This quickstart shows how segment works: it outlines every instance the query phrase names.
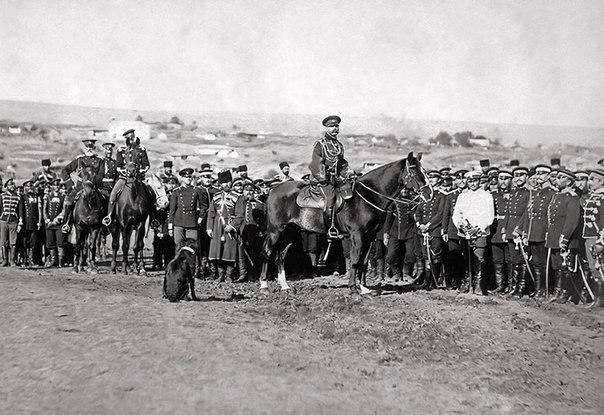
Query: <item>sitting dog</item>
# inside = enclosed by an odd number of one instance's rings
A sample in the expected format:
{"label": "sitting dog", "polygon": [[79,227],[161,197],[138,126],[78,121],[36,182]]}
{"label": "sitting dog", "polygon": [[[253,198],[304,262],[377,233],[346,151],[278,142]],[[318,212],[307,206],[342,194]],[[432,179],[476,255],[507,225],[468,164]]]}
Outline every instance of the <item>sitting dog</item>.
{"label": "sitting dog", "polygon": [[196,258],[195,251],[197,247],[196,240],[187,237],[183,242],[181,247],[174,258],[170,261],[166,267],[163,288],[164,299],[166,298],[171,302],[178,302],[181,300],[190,300],[187,296],[189,290],[192,301],[197,301],[194,288],[194,278],[196,266]]}

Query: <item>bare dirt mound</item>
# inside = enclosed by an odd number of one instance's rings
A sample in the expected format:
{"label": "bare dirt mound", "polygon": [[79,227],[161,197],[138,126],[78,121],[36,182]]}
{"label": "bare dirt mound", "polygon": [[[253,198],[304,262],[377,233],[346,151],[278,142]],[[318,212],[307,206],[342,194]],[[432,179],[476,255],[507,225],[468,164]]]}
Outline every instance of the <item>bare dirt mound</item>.
{"label": "bare dirt mound", "polygon": [[294,282],[295,292],[273,294],[267,298],[257,296],[255,285],[198,283],[201,302],[172,304],[161,299],[161,276],[68,275],[66,270],[25,270],[1,269],[0,274],[0,327],[1,333],[0,412],[117,413],[493,413],[601,413],[604,403],[601,392],[603,384],[604,313],[583,310],[573,306],[541,306],[532,300],[510,301],[500,298],[480,298],[444,291],[358,298],[349,296],[345,288],[325,288],[327,279]]}

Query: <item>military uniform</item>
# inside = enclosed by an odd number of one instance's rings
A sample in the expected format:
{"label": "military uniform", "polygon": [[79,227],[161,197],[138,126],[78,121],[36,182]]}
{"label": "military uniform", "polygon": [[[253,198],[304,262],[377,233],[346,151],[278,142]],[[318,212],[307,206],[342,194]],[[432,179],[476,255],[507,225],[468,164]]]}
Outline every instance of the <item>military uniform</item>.
{"label": "military uniform", "polygon": [[170,197],[170,204],[168,216],[168,227],[173,229],[176,248],[179,249],[183,240],[188,237],[197,240],[198,226],[200,222],[200,218],[203,217],[203,212],[207,211],[207,200],[201,199],[199,190],[195,187],[189,185],[176,188],[172,193]]}
{"label": "military uniform", "polygon": [[581,243],[581,210],[578,196],[573,190],[569,188],[553,196],[547,211],[548,226],[546,236],[545,247],[551,250],[551,262],[555,280],[554,287],[556,298],[567,300],[570,295],[570,287],[576,279],[578,273],[572,270],[575,264],[577,252]]}
{"label": "military uniform", "polygon": [[238,281],[254,280],[261,270],[260,261],[262,250],[262,242],[266,226],[266,205],[252,197],[242,196],[238,198],[234,209],[235,213],[232,224],[238,231],[240,242],[238,248],[238,266],[239,276]]}
{"label": "military uniform", "polygon": [[507,239],[512,267],[511,279],[508,283],[508,290],[504,292],[509,292],[513,295],[517,295],[522,296],[528,293],[531,289],[528,282],[530,275],[519,247],[514,239],[522,225],[523,217],[527,210],[530,198],[530,191],[523,187],[521,188],[516,188],[512,191],[506,207],[506,212],[507,216],[505,226],[505,234]]}
{"label": "military uniform", "polygon": [[33,178],[36,183],[46,184],[50,184],[53,181],[57,179],[58,177],[57,173],[51,170],[46,171],[42,170],[41,171],[35,172],[34,171]]}
{"label": "military uniform", "polygon": [[[83,154],[78,156],[63,168],[62,173],[62,177],[63,181],[69,181],[71,173],[75,172],[81,180],[84,173],[92,181],[95,188],[100,189],[102,182],[102,171],[101,167],[102,161],[96,154],[89,155]],[[59,214],[64,218],[63,221],[67,225],[70,221],[72,207],[82,188],[82,182],[80,179],[67,195],[64,201],[64,214]]]}
{"label": "military uniform", "polygon": [[[174,237],[170,234],[168,226],[168,216],[169,206],[167,209],[157,209],[155,219],[157,220],[158,226],[154,228],[153,251],[153,265],[155,269],[164,269],[167,265],[175,256],[175,246]],[[167,193],[167,197],[171,198],[172,191]]]}
{"label": "military uniform", "polygon": [[548,185],[539,189],[529,191],[529,201],[520,221],[519,230],[509,229],[508,232],[515,232],[528,240],[528,250],[535,279],[536,296],[541,297],[545,295],[545,284],[548,251],[545,245],[546,234],[548,223],[547,213],[549,205],[555,193],[551,187]]}
{"label": "military uniform", "polygon": [[198,273],[206,279],[209,278],[210,271],[209,267],[208,258],[210,242],[210,238],[205,231],[206,231],[208,211],[214,194],[218,193],[220,190],[213,187],[206,187],[200,184],[197,187],[200,196],[200,200],[204,201],[206,208],[203,212],[200,211],[201,222],[199,226],[200,231],[198,233],[198,252],[199,264],[200,268]]}
{"label": "military uniform", "polygon": [[459,195],[462,191],[461,189],[456,189],[445,196],[445,205],[443,211],[443,225],[441,230],[443,239],[447,244],[444,256],[445,277],[449,279],[446,282],[447,286],[457,288],[459,285],[463,276],[464,264],[463,256],[457,228],[453,222],[452,217],[456,202]]}
{"label": "military uniform", "polygon": [[42,203],[40,197],[32,191],[22,195],[22,199],[20,205],[20,217],[22,218],[23,224],[22,230],[23,234],[25,249],[26,249],[24,265],[26,266],[33,265],[33,249],[38,243],[38,232],[42,226]]}
{"label": "military uniform", "polygon": [[3,266],[14,265],[16,260],[16,248],[18,229],[23,223],[20,217],[20,209],[21,197],[15,192],[6,191],[0,195],[0,245],[2,249],[4,258]]}
{"label": "military uniform", "polygon": [[[604,186],[592,192],[591,192],[586,200],[583,208],[584,214],[584,222],[582,232],[582,236],[585,240],[585,251],[590,269],[595,281],[594,292],[595,296],[594,303],[597,306],[601,306],[604,293],[604,265],[602,259],[602,248],[604,245]],[[591,174],[598,174],[604,180],[604,171]]]}
{"label": "military uniform", "polygon": [[118,177],[117,165],[117,161],[112,158],[108,157],[104,157],[102,160],[101,169],[103,173],[102,184],[102,188],[107,196],[110,194]]}
{"label": "military uniform", "polygon": [[508,191],[499,190],[493,193],[495,219],[491,227],[491,250],[495,274],[495,280],[497,288],[494,292],[503,292],[509,284],[508,279],[511,275],[511,267],[510,254],[506,231],[506,222],[509,215],[508,210],[509,201],[512,193]]}
{"label": "military uniform", "polygon": [[64,197],[60,192],[52,192],[44,196],[43,203],[43,217],[45,225],[46,241],[46,248],[50,255],[49,265],[58,265],[59,267],[63,265],[64,253],[64,236],[61,230],[61,221],[56,218],[63,209]]}
{"label": "military uniform", "polygon": [[225,227],[231,225],[236,217],[235,206],[238,199],[238,196],[232,192],[222,191],[214,195],[208,213],[206,229],[212,233],[209,249],[208,259],[212,262],[212,266],[215,276],[219,268],[219,276],[220,280],[224,280],[225,278],[232,279],[235,268],[235,263],[237,259],[238,243],[236,229],[234,229],[230,232],[226,232]]}
{"label": "military uniform", "polygon": [[[415,261],[415,255],[417,235],[417,230],[410,204],[395,202],[393,211],[388,212],[383,228],[386,235],[388,235],[388,242],[386,248],[385,260],[392,271],[394,280],[399,280],[403,275],[408,276],[412,275],[412,268]],[[383,244],[383,240],[379,241]]]}
{"label": "military uniform", "polygon": [[[434,287],[435,280],[439,285],[443,285],[441,279],[443,249],[441,236],[442,220],[446,202],[445,194],[437,190],[430,201],[422,202],[417,206],[414,216],[416,223],[418,232],[423,240],[422,245],[423,258],[430,261],[430,272],[425,275],[424,284],[425,288],[429,289]],[[421,226],[428,227],[424,233],[420,229]]]}

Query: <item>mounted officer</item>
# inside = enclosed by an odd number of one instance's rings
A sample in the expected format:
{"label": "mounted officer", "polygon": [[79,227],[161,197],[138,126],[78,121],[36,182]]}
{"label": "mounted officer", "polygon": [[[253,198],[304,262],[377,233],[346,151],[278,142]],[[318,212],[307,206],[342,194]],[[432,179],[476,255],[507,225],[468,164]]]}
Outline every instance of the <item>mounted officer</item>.
{"label": "mounted officer", "polygon": [[341,121],[340,117],[336,115],[331,115],[323,119],[322,124],[325,128],[322,136],[313,146],[312,158],[309,167],[312,177],[311,184],[314,180],[321,186],[326,198],[326,210],[329,212],[332,219],[332,227],[335,212],[333,208],[335,203],[336,195],[336,190],[340,193],[344,199],[349,199],[353,196],[351,185],[347,180],[350,172],[348,164],[344,157],[344,147],[337,137],[339,133],[339,125]]}
{"label": "mounted officer", "polygon": [[[130,129],[123,133],[126,141],[126,145],[119,148],[117,154],[117,170],[120,175],[111,192],[109,199],[109,204],[106,217],[102,221],[107,227],[111,222],[111,217],[117,198],[121,192],[126,182],[127,174],[127,168],[131,165],[135,170],[136,178],[143,182],[145,177],[145,173],[149,170],[150,166],[146,149],[140,145],[140,138],[135,137],[135,129]],[[148,186],[144,186],[146,187],[153,201],[155,198]]]}
{"label": "mounted officer", "polygon": [[[58,216],[58,222],[63,222],[64,224],[62,228],[63,232],[68,233],[70,226],[70,220],[74,204],[79,197],[82,186],[82,172],[87,171],[93,174],[92,181],[97,181],[102,162],[101,158],[96,153],[96,139],[91,139],[87,138],[82,140],[83,146],[83,153],[78,156],[63,168],[62,173],[62,178],[64,182],[69,181],[71,173],[75,173],[79,179],[65,198],[63,211]],[[97,187],[98,183],[94,183]]]}

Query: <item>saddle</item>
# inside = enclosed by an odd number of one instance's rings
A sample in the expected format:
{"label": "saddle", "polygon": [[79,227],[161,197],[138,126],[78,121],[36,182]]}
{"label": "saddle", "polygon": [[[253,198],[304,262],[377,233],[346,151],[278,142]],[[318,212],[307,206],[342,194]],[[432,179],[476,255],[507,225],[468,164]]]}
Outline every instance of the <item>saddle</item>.
{"label": "saddle", "polygon": [[299,187],[299,192],[296,201],[297,205],[302,208],[313,208],[325,211],[327,210],[327,200],[333,198],[333,193],[335,193],[335,199],[334,208],[336,212],[339,210],[343,202],[343,198],[339,191],[332,186],[323,186],[310,182],[303,182]]}

